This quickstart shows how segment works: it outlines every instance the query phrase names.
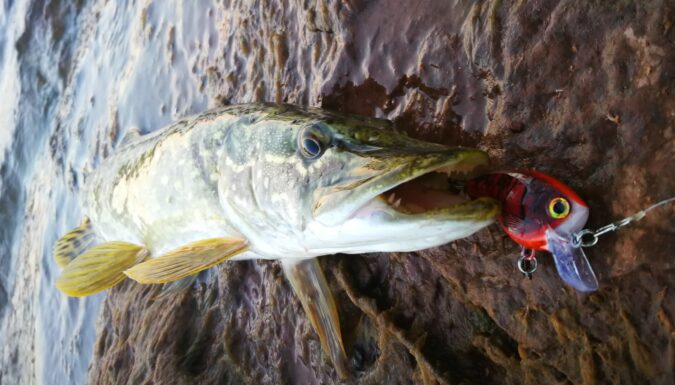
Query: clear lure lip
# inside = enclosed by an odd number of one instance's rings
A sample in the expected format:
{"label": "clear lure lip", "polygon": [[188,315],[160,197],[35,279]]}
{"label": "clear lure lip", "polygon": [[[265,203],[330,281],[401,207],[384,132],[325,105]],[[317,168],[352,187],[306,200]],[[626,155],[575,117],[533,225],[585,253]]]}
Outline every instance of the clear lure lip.
{"label": "clear lure lip", "polygon": [[546,237],[548,248],[554,259],[559,275],[565,282],[573,287],[577,290],[584,292],[592,292],[599,288],[598,282],[594,272],[582,248],[573,244],[572,233],[568,234],[560,234],[550,227],[546,232]]}

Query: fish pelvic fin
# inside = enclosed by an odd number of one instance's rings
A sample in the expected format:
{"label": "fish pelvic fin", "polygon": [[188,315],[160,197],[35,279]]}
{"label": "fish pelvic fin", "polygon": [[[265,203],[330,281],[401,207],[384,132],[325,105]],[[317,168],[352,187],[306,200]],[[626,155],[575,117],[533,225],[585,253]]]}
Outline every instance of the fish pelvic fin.
{"label": "fish pelvic fin", "polygon": [[343,380],[350,376],[343,344],[337,308],[331,292],[317,259],[313,258],[301,261],[287,260],[281,261],[285,274],[299,299],[314,329],[317,333],[324,351],[329,354],[337,373]]}
{"label": "fish pelvic fin", "polygon": [[93,231],[91,223],[89,219],[85,217],[80,225],[64,235],[54,244],[53,251],[54,258],[58,266],[63,269],[78,256],[82,254],[93,246],[96,241],[96,236]]}
{"label": "fish pelvic fin", "polygon": [[149,255],[149,251],[142,246],[125,242],[116,241],[105,243],[91,248],[86,251],[67,264],[54,285],[65,294],[71,296],[86,296],[96,293],[114,286],[126,278],[123,271],[145,259]]}
{"label": "fish pelvic fin", "polygon": [[247,250],[248,246],[246,240],[227,238],[215,238],[198,241],[188,244],[165,254],[151,259],[125,270],[124,274],[138,282],[146,284],[171,282],[187,276],[192,275],[209,268]]}

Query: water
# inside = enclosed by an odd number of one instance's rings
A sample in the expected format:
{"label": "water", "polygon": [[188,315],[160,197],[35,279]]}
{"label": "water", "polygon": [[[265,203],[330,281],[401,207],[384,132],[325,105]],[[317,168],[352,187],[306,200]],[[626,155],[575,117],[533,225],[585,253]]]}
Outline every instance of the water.
{"label": "water", "polygon": [[206,2],[129,2],[89,1],[24,1],[3,1],[0,16],[0,92],[2,99],[0,106],[0,253],[0,384],[84,384],[95,335],[95,323],[104,293],[83,299],[67,298],[52,287],[59,271],[51,256],[52,243],[81,220],[78,192],[88,170],[114,149],[129,128],[136,127],[146,133],[181,117],[206,109],[213,97],[204,91],[206,77],[201,64],[213,56],[218,37],[212,19],[215,13]]}

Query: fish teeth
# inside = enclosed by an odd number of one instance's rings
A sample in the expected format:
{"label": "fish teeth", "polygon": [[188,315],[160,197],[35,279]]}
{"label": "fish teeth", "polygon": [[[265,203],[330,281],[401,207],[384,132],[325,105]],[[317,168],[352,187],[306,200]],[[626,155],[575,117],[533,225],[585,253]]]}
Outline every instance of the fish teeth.
{"label": "fish teeth", "polygon": [[396,208],[400,207],[400,203],[401,205],[402,198],[400,198],[393,204]]}
{"label": "fish teeth", "polygon": [[387,201],[389,204],[393,204],[395,201],[395,193],[393,193],[388,197]]}

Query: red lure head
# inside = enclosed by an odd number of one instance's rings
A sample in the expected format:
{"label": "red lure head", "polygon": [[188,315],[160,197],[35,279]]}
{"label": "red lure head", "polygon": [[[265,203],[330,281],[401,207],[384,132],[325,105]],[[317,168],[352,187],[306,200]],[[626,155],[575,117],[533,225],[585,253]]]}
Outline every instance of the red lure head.
{"label": "red lure head", "polygon": [[582,229],[588,218],[590,208],[569,187],[551,176],[535,171],[522,171],[524,172],[494,173],[469,181],[466,186],[466,191],[471,198],[492,197],[502,203],[502,213],[499,220],[502,227],[511,238],[526,249],[550,251],[561,279],[579,291],[586,292],[597,290],[599,286],[593,270],[582,249],[573,242],[573,235]]}
{"label": "red lure head", "polygon": [[570,188],[555,178],[537,171],[523,171],[519,172],[494,173],[472,180],[467,183],[466,191],[472,199],[483,196],[491,196],[502,203],[502,214],[499,220],[502,227],[509,236],[520,245],[529,249],[550,251],[546,235],[547,230],[552,229],[559,234],[571,234],[582,229],[588,219],[589,209],[585,202]]}

